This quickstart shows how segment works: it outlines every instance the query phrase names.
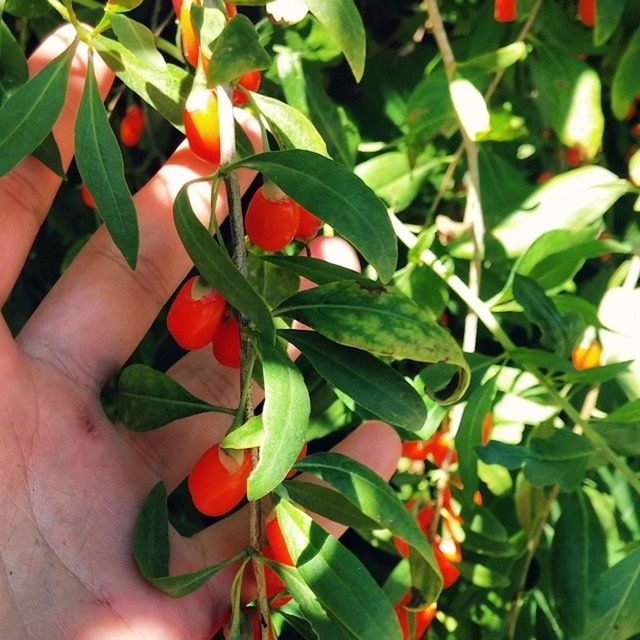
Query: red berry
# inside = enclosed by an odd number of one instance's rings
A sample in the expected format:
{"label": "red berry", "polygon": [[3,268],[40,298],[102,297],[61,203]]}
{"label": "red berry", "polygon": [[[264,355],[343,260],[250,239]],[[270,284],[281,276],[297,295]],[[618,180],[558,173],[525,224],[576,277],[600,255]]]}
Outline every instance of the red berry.
{"label": "red berry", "polygon": [[283,535],[280,528],[277,518],[274,513],[271,513],[266,520],[265,529],[265,533],[268,544],[273,554],[273,559],[282,564],[290,566],[295,566],[288,549]]}
{"label": "red berry", "polygon": [[579,0],[578,9],[578,15],[581,21],[584,25],[589,27],[593,27],[595,23],[595,0]]}
{"label": "red berry", "polygon": [[87,207],[95,209],[96,207],[95,203],[86,185],[82,184],[79,189],[80,195],[84,203]]}
{"label": "red berry", "polygon": [[299,205],[298,204],[299,214],[299,221],[295,236],[296,239],[306,243],[313,239],[317,234],[323,222],[318,218]]}
{"label": "red berry", "polygon": [[556,174],[550,171],[543,171],[537,176],[536,181],[537,184],[543,184],[547,182],[553,178]]}
{"label": "red berry", "polygon": [[412,460],[420,461],[426,459],[431,449],[428,441],[407,441],[402,443],[402,455]]}
{"label": "red berry", "polygon": [[132,147],[137,145],[145,126],[144,115],[140,106],[136,104],[132,104],[128,108],[120,123],[120,140],[125,146]]}
{"label": "red berry", "polygon": [[198,35],[190,15],[190,8],[191,4],[200,5],[200,0],[193,0],[192,4],[182,2],[179,14],[179,21],[181,29],[181,36],[183,52],[186,60],[194,67],[198,67],[198,62],[200,51],[200,47]]}
{"label": "red berry", "polygon": [[230,19],[234,17],[237,13],[237,9],[235,5],[231,2],[225,2],[224,4],[227,11],[228,17]]}
{"label": "red berry", "polygon": [[[253,70],[244,74],[238,79],[237,84],[241,86],[248,91],[254,92],[258,90],[261,82],[261,72],[258,70]],[[247,103],[248,99],[247,95],[242,90],[234,89],[232,97],[232,103],[236,106],[241,106]]]}
{"label": "red berry", "polygon": [[452,555],[442,549],[442,542],[432,544],[433,552],[441,574],[443,578],[443,588],[445,589],[450,587],[457,581],[460,576],[460,571],[452,564],[456,561]]}
{"label": "red berry", "polygon": [[251,242],[266,251],[280,251],[293,240],[298,226],[299,218],[299,212],[298,205],[271,183],[262,186],[256,191],[249,204],[245,220],[245,228]]}
{"label": "red berry", "polygon": [[482,430],[482,435],[481,442],[484,447],[489,441],[493,424],[493,417],[492,413],[487,413],[483,419]]}
{"label": "red berry", "polygon": [[[410,597],[410,592],[407,592],[394,607],[395,612],[403,634],[403,640],[420,640],[428,627],[435,616],[437,609],[436,602],[426,606],[417,611],[410,611],[404,606],[409,603]],[[410,636],[410,629],[409,620],[413,616],[413,621],[414,633]]]}
{"label": "red berry", "polygon": [[213,353],[218,362],[227,367],[236,369],[240,368],[240,328],[237,319],[233,316],[228,316],[219,326],[213,338]]}
{"label": "red berry", "polygon": [[565,161],[568,167],[573,168],[577,167],[581,164],[582,158],[581,150],[577,147],[569,147],[565,149]]}
{"label": "red berry", "polygon": [[202,87],[197,87],[192,91],[187,100],[183,112],[183,119],[186,136],[192,151],[201,158],[215,164],[220,164],[220,141],[217,98],[212,90]]}
{"label": "red berry", "polygon": [[414,460],[425,460],[430,457],[437,466],[441,468],[448,454],[450,463],[457,462],[457,454],[452,449],[453,444],[449,434],[442,431],[437,431],[428,441],[409,441],[402,444],[402,455]]}
{"label": "red berry", "polygon": [[210,516],[220,516],[234,508],[243,498],[246,492],[247,479],[252,469],[251,457],[248,450],[231,450],[227,451],[220,448],[219,444],[215,444],[205,452],[195,464],[188,478],[188,487],[194,504],[201,513]]}
{"label": "red berry", "polygon": [[513,22],[516,18],[516,0],[495,0],[494,9],[494,17],[497,22]]}
{"label": "red berry", "polygon": [[167,318],[167,325],[169,332],[180,347],[186,350],[199,349],[211,342],[222,319],[226,304],[224,299],[218,292],[204,284],[195,275],[183,285],[170,307]]}

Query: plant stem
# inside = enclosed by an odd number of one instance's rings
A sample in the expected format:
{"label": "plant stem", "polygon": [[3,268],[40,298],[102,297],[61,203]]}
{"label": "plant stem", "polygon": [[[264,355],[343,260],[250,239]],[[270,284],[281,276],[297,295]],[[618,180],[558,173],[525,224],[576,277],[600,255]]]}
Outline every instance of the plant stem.
{"label": "plant stem", "polygon": [[[247,257],[244,239],[244,229],[239,182],[235,171],[223,173],[232,232],[234,264],[243,275],[247,276]],[[235,123],[230,91],[228,87],[218,86],[217,91],[220,131],[221,167],[232,164],[236,158]],[[241,331],[240,342],[240,411],[244,403],[244,421],[253,416],[253,406],[250,390],[254,356],[246,315],[239,313],[239,319]],[[269,606],[267,596],[264,569],[262,563],[254,562],[253,566],[257,585],[257,598],[261,619],[261,640],[269,640]],[[249,502],[250,521],[249,525],[250,545],[257,553],[261,545],[262,531],[262,513],[261,500]],[[259,461],[259,447],[250,450],[252,464],[255,469]]]}
{"label": "plant stem", "polygon": [[[464,219],[471,227],[473,250],[473,256],[469,266],[469,288],[477,297],[480,289],[484,243],[485,226],[480,197],[480,182],[478,156],[478,148],[474,140],[469,136],[464,122],[454,102],[454,111],[459,124],[466,156],[469,179]],[[426,2],[434,36],[443,61],[444,68],[449,86],[455,81],[456,62],[439,9],[437,0],[427,0]],[[474,352],[477,340],[478,317],[470,306],[465,321],[465,326],[463,338],[463,351]]]}

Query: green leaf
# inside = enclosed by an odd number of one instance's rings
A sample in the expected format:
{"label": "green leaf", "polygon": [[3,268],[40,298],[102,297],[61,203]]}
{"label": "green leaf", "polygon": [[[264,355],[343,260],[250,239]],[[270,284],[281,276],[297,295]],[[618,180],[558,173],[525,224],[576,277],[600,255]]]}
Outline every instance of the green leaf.
{"label": "green leaf", "polygon": [[48,136],[62,108],[65,99],[70,65],[75,51],[75,45],[73,45],[43,68],[39,73],[16,89],[5,101],[0,108],[0,176],[5,175],[22,160],[36,149]]}
{"label": "green leaf", "polygon": [[167,496],[164,482],[159,482],[152,489],[141,508],[134,529],[133,552],[136,563],[142,575],[147,581],[166,594],[175,598],[183,597],[198,588],[219,571],[238,559],[240,555],[233,556],[218,564],[176,576],[168,576],[170,550],[169,546]]}
{"label": "green leaf", "polygon": [[310,398],[301,373],[294,363],[279,349],[261,341],[259,347],[264,383],[265,399],[262,414],[264,437],[260,452],[260,460],[249,477],[247,485],[247,496],[249,500],[256,500],[263,497],[271,491],[282,481],[293,466],[304,444],[310,415]]}
{"label": "green leaf", "polygon": [[510,469],[516,469],[524,465],[524,474],[528,481],[535,486],[548,486],[558,483],[562,491],[574,491],[579,487],[595,449],[588,440],[573,433],[567,429],[556,429],[550,438],[532,438],[529,449],[492,440],[486,446],[475,448],[479,459],[488,464],[497,464]]}
{"label": "green leaf", "polygon": [[335,522],[343,524],[351,528],[369,530],[379,528],[379,524],[365,515],[340,493],[321,485],[296,480],[284,482],[282,489],[275,490],[283,497],[287,498],[316,514],[321,515]]}
{"label": "green leaf", "polygon": [[65,179],[66,173],[62,163],[62,160],[58,146],[52,133],[50,133],[40,145],[33,151],[32,155],[36,158],[62,179]]}
{"label": "green leaf", "polygon": [[356,166],[355,173],[394,211],[402,211],[407,208],[418,195],[425,181],[434,175],[442,163],[441,159],[422,156],[416,160],[412,167],[407,154],[399,151],[392,151],[375,156]]}
{"label": "green leaf", "polygon": [[401,640],[402,634],[391,604],[362,563],[349,551],[317,525],[305,514],[286,501],[282,499],[275,510],[288,548],[300,577],[308,585],[322,607],[331,614],[358,640]]}
{"label": "green leaf", "polygon": [[564,498],[561,504],[562,512],[555,526],[549,566],[551,570],[551,584],[555,599],[556,609],[560,622],[570,638],[577,637],[584,631],[589,612],[590,598],[594,584],[607,567],[605,534],[590,501],[583,492],[579,491]]}
{"label": "green leaf", "polygon": [[155,578],[166,576],[169,570],[169,557],[170,551],[168,533],[168,514],[166,489],[163,482],[158,482],[148,495],[139,512],[134,531],[133,549],[134,557],[140,571],[145,578]]}
{"label": "green leaf", "polygon": [[192,2],[189,9],[194,31],[198,34],[200,47],[203,56],[210,60],[212,59],[212,47],[224,29],[227,23],[225,13],[221,10],[210,5],[204,6]]}
{"label": "green leaf", "polygon": [[4,7],[7,12],[20,17],[27,18],[36,18],[42,16],[51,11],[51,7],[46,0],[6,0]]}
{"label": "green leaf", "polygon": [[130,429],[141,432],[156,429],[178,419],[206,412],[223,412],[232,415],[236,412],[233,409],[212,405],[194,396],[168,376],[145,365],[135,364],[124,369],[119,379],[116,406],[119,418]]}
{"label": "green leaf", "polygon": [[216,85],[229,83],[237,79],[246,72],[258,69],[263,70],[270,66],[271,60],[269,55],[259,42],[257,34],[252,22],[245,15],[237,14],[227,25],[211,47],[211,61],[208,71],[208,81],[210,85]]}
{"label": "green leaf", "polygon": [[162,69],[146,64],[125,46],[115,40],[102,36],[95,36],[91,42],[107,65],[115,72],[121,81],[156,110],[173,125],[181,130],[183,126],[182,113],[185,101],[190,91],[192,78],[186,70],[175,65],[168,64]]}
{"label": "green leaf", "polygon": [[[418,83],[408,99],[406,121],[408,145],[419,152],[447,123],[454,121],[454,113],[446,77],[443,69],[439,67]],[[414,155],[418,154],[414,150]]]}
{"label": "green leaf", "polygon": [[482,564],[471,564],[463,562],[457,565],[462,576],[472,584],[478,587],[486,589],[496,589],[508,587],[511,583],[508,576]]}
{"label": "green leaf", "polygon": [[119,145],[110,124],[98,88],[94,73],[92,59],[90,59],[83,95],[79,106],[75,129],[75,156],[78,170],[84,183],[94,199],[98,213],[104,222],[114,242],[132,269],[136,268],[139,236],[136,210],[124,174],[124,166]]}
{"label": "green leaf", "polygon": [[598,0],[595,4],[595,12],[596,14],[594,28],[593,38],[595,46],[601,46],[608,41],[610,37],[614,34],[619,25],[626,6],[626,0]]}
{"label": "green leaf", "polygon": [[299,53],[295,53],[288,49],[282,49],[277,53],[276,64],[278,73],[287,102],[310,119],[317,129],[326,143],[329,155],[347,167],[352,168],[355,162],[356,146],[352,142],[344,125],[340,110],[332,99],[328,96],[323,83],[323,77],[318,67],[304,60]]}
{"label": "green leaf", "polygon": [[565,373],[562,377],[566,382],[574,384],[600,384],[611,380],[624,373],[628,372],[630,367],[634,361],[627,361],[625,362],[619,362],[577,371],[575,370]]}
{"label": "green leaf", "polygon": [[294,107],[273,98],[252,92],[251,97],[260,112],[268,122],[269,128],[281,149],[296,148],[310,151],[327,156],[328,154],[326,145],[322,137],[312,122],[302,113]]}
{"label": "green leaf", "polygon": [[493,228],[491,233],[504,247],[509,257],[514,257],[524,252],[541,235],[553,229],[569,229],[576,231],[592,226],[623,195],[631,191],[631,185],[604,168],[595,166],[588,166],[565,173],[552,179],[538,188],[518,206],[514,207],[511,214],[502,222]]}
{"label": "green leaf", "polygon": [[599,433],[604,437],[611,448],[619,454],[627,456],[640,455],[640,400],[635,400],[618,408],[602,420],[592,422]]}
{"label": "green leaf", "polygon": [[356,403],[390,424],[412,431],[422,428],[427,417],[427,409],[421,398],[412,386],[398,373],[391,367],[365,351],[339,345],[313,332],[307,331],[281,330],[277,334],[299,348],[312,365],[324,379],[351,397]]}
{"label": "green leaf", "polygon": [[528,53],[526,43],[522,41],[517,41],[491,52],[481,54],[467,60],[457,62],[457,68],[463,72],[466,68],[477,69],[484,71],[491,72],[505,69],[514,64],[525,59]]}
{"label": "green leaf", "polygon": [[412,582],[422,593],[427,603],[433,602],[438,597],[442,584],[442,579],[429,544],[426,538],[411,515],[386,482],[369,468],[343,455],[335,453],[321,453],[310,455],[296,463],[296,469],[315,475],[336,489],[365,515],[407,542],[411,546],[410,559],[412,575]]}
{"label": "green leaf", "polygon": [[293,271],[284,269],[276,262],[265,260],[266,256],[248,254],[248,271],[247,278],[253,285],[257,291],[270,307],[275,307],[288,297],[294,294],[299,288],[300,280]]}
{"label": "green leaf", "polygon": [[156,47],[154,34],[150,29],[143,24],[123,15],[115,14],[110,17],[111,26],[119,42],[148,67],[157,69],[161,71],[165,71],[167,67],[166,61]]}
{"label": "green leaf", "polygon": [[271,567],[285,583],[286,590],[290,593],[308,622],[309,621],[319,640],[352,640],[359,637],[351,633],[337,620],[321,606],[314,592],[307,584],[296,569],[266,559],[265,564]]}
{"label": "green leaf", "polygon": [[455,438],[455,446],[458,456],[458,473],[463,484],[465,496],[470,499],[478,488],[478,459],[474,448],[481,445],[483,425],[485,418],[491,411],[496,390],[496,379],[493,378],[479,386],[469,395]]}
{"label": "green leaf", "polygon": [[258,447],[262,445],[264,438],[264,430],[262,420],[262,416],[258,415],[252,417],[243,424],[234,429],[227,434],[220,444],[222,448],[242,449],[249,448]]}
{"label": "green leaf", "polygon": [[640,607],[640,549],[636,549],[619,562],[604,572],[593,588],[586,631],[580,640],[625,640],[640,633],[640,619],[637,614]]}
{"label": "green leaf", "polygon": [[10,29],[4,22],[0,22],[0,105],[16,90],[28,81],[29,77],[27,63],[25,56],[19,44],[14,37]]}
{"label": "green leaf", "polygon": [[271,255],[260,255],[260,259],[290,271],[300,276],[308,279],[317,284],[324,284],[344,280],[353,280],[367,282],[374,285],[372,280],[360,273],[344,267],[330,263],[320,259],[304,256],[288,256],[275,254]]}
{"label": "green leaf", "polygon": [[276,311],[277,315],[292,317],[306,324],[334,342],[380,355],[426,363],[447,363],[456,367],[456,373],[451,383],[438,398],[441,402],[453,402],[463,394],[469,383],[469,368],[460,348],[448,332],[437,324],[430,313],[422,309],[397,290],[382,286],[370,286],[360,282],[347,281],[330,283],[298,293],[284,302]]}
{"label": "green leaf", "polygon": [[143,0],[108,0],[106,7],[105,7],[107,11],[117,13],[122,13],[130,11],[142,4]]}
{"label": "green leaf", "polygon": [[551,300],[537,283],[529,277],[515,273],[513,283],[513,294],[516,301],[522,305],[525,314],[529,320],[537,325],[542,331],[541,343],[550,350],[561,356],[569,356],[581,331],[574,329],[572,322],[573,317],[561,315]]}
{"label": "green leaf", "polygon": [[227,302],[254,322],[267,339],[273,341],[275,334],[271,314],[265,302],[235,266],[229,256],[216,240],[212,237],[195,215],[190,204],[187,187],[182,187],[174,202],[174,219],[177,231],[189,255],[203,278],[221,294]]}
{"label": "green leaf", "polygon": [[612,83],[611,92],[611,104],[614,115],[621,121],[625,118],[629,110],[635,101],[635,97],[640,89],[640,77],[637,72],[637,62],[640,56],[640,27],[638,27],[628,42],[627,47],[616,68]]}
{"label": "green leaf", "polygon": [[361,80],[364,72],[366,51],[366,41],[364,25],[353,0],[303,0],[311,12],[326,29],[336,41],[344,53],[357,82]]}
{"label": "green leaf", "polygon": [[588,65],[575,57],[566,55],[561,49],[538,43],[531,64],[533,79],[539,90],[539,102],[545,116],[564,145],[568,147],[579,147],[584,158],[593,159],[601,147],[604,128],[604,117],[601,104],[601,82],[598,73]]}
{"label": "green leaf", "polygon": [[271,180],[300,205],[332,226],[339,233],[352,243],[375,268],[383,282],[390,280],[395,270],[397,261],[397,242],[386,210],[383,204],[362,181],[345,168],[321,155],[305,150],[286,150],[277,152],[268,152],[243,159],[227,167],[226,171],[232,171],[241,166],[255,169]]}
{"label": "green leaf", "polygon": [[457,77],[450,83],[449,88],[452,102],[461,124],[467,135],[472,140],[479,140],[490,128],[490,117],[486,102],[482,94],[471,81],[465,78]]}

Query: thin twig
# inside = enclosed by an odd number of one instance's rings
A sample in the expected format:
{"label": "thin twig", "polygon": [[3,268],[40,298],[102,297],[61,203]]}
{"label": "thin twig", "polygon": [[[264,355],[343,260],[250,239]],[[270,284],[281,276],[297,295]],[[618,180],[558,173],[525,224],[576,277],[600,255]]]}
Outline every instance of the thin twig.
{"label": "thin twig", "polygon": [[[233,246],[233,261],[240,272],[246,276],[247,272],[247,257],[244,239],[244,227],[241,202],[241,194],[236,171],[224,172],[224,178],[231,226]],[[235,123],[229,87],[218,86],[217,91],[218,107],[220,126],[220,163],[223,167],[234,162],[236,158]],[[240,312],[239,319],[241,329],[240,348],[240,390],[250,389],[253,360],[253,354],[250,336],[247,330],[248,319]],[[269,640],[269,611],[264,570],[262,563],[253,562],[254,572],[256,577],[257,597],[261,620],[261,640]],[[262,528],[262,516],[261,501],[249,501],[250,522],[249,526],[250,546],[257,552],[261,548]],[[244,419],[248,420],[253,414],[253,409],[250,392],[242,394],[244,401]],[[252,467],[256,467],[259,461],[259,448],[251,448]]]}
{"label": "thin twig", "polygon": [[[430,209],[431,215],[436,211],[453,176],[460,160],[464,149],[464,142],[460,144],[453,155],[453,159],[444,175],[438,192]],[[532,8],[526,21],[517,36],[515,42],[522,42],[526,39],[541,8],[542,0],[537,0]],[[484,96],[485,101],[489,103],[506,72],[508,68],[502,68],[497,71],[485,91]]]}
{"label": "thin twig", "polygon": [[[461,133],[466,156],[469,179],[467,187],[467,198],[464,217],[464,221],[470,225],[473,245],[473,255],[469,268],[469,287],[477,296],[480,290],[485,228],[480,196],[480,182],[478,156],[478,148],[475,142],[468,134],[465,123],[455,104],[454,109]],[[456,62],[440,12],[437,0],[427,0],[427,7],[434,37],[441,55],[449,86],[455,81]],[[478,320],[477,316],[470,307],[465,320],[465,326],[463,338],[463,351],[474,352],[476,348]]]}

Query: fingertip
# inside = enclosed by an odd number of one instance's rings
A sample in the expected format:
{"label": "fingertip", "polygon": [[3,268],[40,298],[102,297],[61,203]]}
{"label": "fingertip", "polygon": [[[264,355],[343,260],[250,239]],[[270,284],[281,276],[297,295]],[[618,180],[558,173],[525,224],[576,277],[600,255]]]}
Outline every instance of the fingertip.
{"label": "fingertip", "polygon": [[328,262],[354,271],[361,272],[362,268],[357,254],[353,247],[343,238],[336,236],[319,236],[311,241],[308,246],[309,254],[313,257],[324,260]]}

